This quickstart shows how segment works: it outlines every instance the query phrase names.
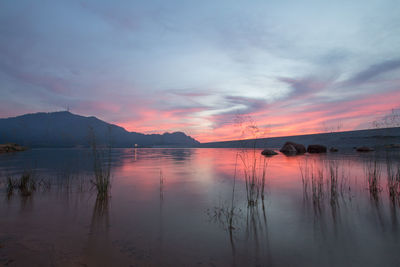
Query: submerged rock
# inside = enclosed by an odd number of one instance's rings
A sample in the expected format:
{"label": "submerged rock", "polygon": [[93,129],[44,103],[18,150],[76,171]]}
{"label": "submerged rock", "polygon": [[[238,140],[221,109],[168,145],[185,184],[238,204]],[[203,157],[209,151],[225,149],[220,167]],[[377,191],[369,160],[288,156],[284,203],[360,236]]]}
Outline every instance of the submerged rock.
{"label": "submerged rock", "polygon": [[356,151],[361,152],[367,152],[374,151],[374,149],[369,147],[364,146],[362,147],[358,147],[356,150]]}
{"label": "submerged rock", "polygon": [[0,144],[0,153],[7,153],[12,152],[23,151],[27,149],[27,148],[14,143],[8,143],[6,144]]}
{"label": "submerged rock", "polygon": [[385,148],[400,148],[400,144],[391,144],[389,145],[385,145]]}
{"label": "submerged rock", "polygon": [[267,149],[265,149],[260,153],[265,156],[271,156],[279,154],[273,150]]}
{"label": "submerged rock", "polygon": [[307,152],[310,153],[325,153],[327,152],[327,148],[325,146],[317,144],[313,144],[315,145],[309,145],[307,149]]}
{"label": "submerged rock", "polygon": [[331,147],[330,150],[330,152],[338,152],[338,149],[334,147]]}
{"label": "submerged rock", "polygon": [[293,155],[294,154],[304,154],[306,151],[306,149],[304,145],[295,143],[293,142],[286,142],[283,146],[280,151],[281,152],[285,154]]}

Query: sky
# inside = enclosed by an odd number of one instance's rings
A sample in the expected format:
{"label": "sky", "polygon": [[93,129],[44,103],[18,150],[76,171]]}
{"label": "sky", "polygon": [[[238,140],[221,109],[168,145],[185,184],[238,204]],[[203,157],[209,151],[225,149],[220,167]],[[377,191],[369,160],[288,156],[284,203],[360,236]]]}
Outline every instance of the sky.
{"label": "sky", "polygon": [[202,142],[229,140],[253,137],[266,137],[372,128],[372,121],[379,120],[400,106],[400,0],[313,1],[309,0],[249,1],[224,0],[214,1],[124,1],[78,0],[58,1],[27,1],[1,0],[0,5],[0,117],[10,117],[29,113],[67,110],[85,116],[93,116],[135,132],[156,133],[182,131]]}

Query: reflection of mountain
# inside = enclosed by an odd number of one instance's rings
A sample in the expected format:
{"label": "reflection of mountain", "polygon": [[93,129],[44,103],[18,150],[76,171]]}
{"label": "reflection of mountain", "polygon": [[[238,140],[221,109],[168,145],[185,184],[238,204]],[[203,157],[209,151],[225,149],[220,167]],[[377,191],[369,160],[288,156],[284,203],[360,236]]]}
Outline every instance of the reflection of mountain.
{"label": "reflection of mountain", "polygon": [[105,142],[110,135],[113,146],[118,147],[131,147],[137,144],[140,146],[167,146],[190,147],[197,146],[199,142],[187,135],[181,132],[148,135],[140,133],[126,131],[125,129],[116,125],[107,123],[94,117],[86,117],[73,114],[69,112],[55,112],[51,113],[42,113],[28,114],[12,118],[0,119],[0,143],[12,142],[32,147],[64,147],[87,146],[89,142],[88,138],[89,128],[93,129],[100,144]]}

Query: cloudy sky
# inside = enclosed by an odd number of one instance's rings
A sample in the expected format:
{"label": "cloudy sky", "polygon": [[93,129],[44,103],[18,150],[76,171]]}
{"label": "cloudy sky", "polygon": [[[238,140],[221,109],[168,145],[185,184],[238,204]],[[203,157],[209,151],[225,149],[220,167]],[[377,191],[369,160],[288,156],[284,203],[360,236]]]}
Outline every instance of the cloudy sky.
{"label": "cloudy sky", "polygon": [[67,1],[26,1],[4,0],[0,2],[0,118],[42,111],[48,112],[69,109],[74,113],[98,118],[124,127],[128,130],[147,133],[161,133],[167,131],[183,131],[201,141],[226,140],[246,137],[239,122],[247,121],[258,125],[260,136],[273,136],[370,128],[372,123],[400,105],[400,0],[306,1],[247,1],[163,1],[101,1],[97,0]]}

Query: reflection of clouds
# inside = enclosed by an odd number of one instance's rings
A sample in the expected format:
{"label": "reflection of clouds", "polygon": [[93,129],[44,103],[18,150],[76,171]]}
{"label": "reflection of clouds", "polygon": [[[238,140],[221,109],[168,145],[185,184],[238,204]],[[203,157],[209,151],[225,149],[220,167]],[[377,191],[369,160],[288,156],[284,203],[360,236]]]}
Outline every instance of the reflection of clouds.
{"label": "reflection of clouds", "polygon": [[[389,265],[398,259],[399,215],[399,206],[388,198],[384,176],[379,201],[371,198],[366,183],[364,163],[367,158],[374,158],[374,154],[350,155],[333,154],[287,157],[278,155],[270,158],[267,171],[268,193],[265,202],[253,207],[248,207],[243,183],[238,170],[234,202],[231,198],[237,149],[193,149],[186,153],[157,149],[137,149],[138,159],[134,160],[133,150],[115,150],[118,161],[115,165],[112,199],[87,199],[88,194],[69,194],[69,200],[52,194],[53,191],[31,195],[35,202],[31,209],[18,210],[19,205],[7,206],[7,212],[16,207],[17,218],[25,219],[20,234],[42,234],[47,241],[48,235],[42,233],[48,226],[58,234],[61,225],[69,224],[65,229],[67,235],[72,234],[71,243],[63,241],[63,246],[76,246],[83,263],[90,265],[115,265],[123,260],[141,265],[169,263],[174,264],[178,259],[182,264],[193,265],[213,255],[218,265],[250,266],[254,265],[265,266],[317,266],[334,264],[346,266],[351,262],[360,262],[364,265]],[[313,166],[309,172],[323,170],[325,179],[330,175],[330,161],[336,162],[332,169],[338,174],[337,185],[332,188],[339,194],[331,194],[332,186],[325,180],[322,184],[323,195],[314,199],[311,190],[313,182],[309,182],[308,193],[303,195],[299,162],[307,158]],[[214,207],[216,198],[220,198],[223,204],[217,204],[217,223],[207,223],[208,217],[203,212],[208,208]],[[60,208],[59,204],[76,198],[81,200],[74,205]],[[56,220],[43,217],[49,207],[54,213]],[[385,157],[379,159],[384,173]],[[15,195],[11,200],[18,204],[19,196]],[[42,228],[24,226],[36,226],[39,221]],[[64,240],[66,234],[60,234],[60,240]],[[87,212],[87,204],[92,212]],[[48,205],[41,205],[49,200]],[[36,213],[37,208],[43,211]]]}

